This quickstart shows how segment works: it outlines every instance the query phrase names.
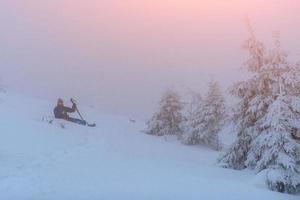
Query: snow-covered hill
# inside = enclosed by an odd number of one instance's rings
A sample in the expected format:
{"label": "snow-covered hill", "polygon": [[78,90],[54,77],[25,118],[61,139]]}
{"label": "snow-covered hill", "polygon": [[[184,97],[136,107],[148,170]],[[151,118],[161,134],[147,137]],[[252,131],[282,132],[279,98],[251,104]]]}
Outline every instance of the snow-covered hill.
{"label": "snow-covered hill", "polygon": [[[140,121],[133,123],[126,117],[103,114],[96,108],[79,106],[86,116],[98,123],[96,128],[90,128],[72,124],[66,124],[66,128],[62,129],[56,122],[52,125],[42,121],[42,117],[52,115],[52,110],[55,103],[9,93],[1,94],[0,117],[0,200],[64,200],[68,199],[77,200],[116,199],[140,200],[155,199],[171,200],[184,199],[210,199],[245,200],[262,199],[279,200],[298,199],[300,197],[272,192],[266,189],[259,176],[254,176],[252,171],[236,171],[218,167],[216,163],[219,153],[203,147],[184,146],[175,141],[166,141],[162,138],[149,136],[141,133],[144,128],[144,122]],[[223,138],[228,139],[227,135]]]}

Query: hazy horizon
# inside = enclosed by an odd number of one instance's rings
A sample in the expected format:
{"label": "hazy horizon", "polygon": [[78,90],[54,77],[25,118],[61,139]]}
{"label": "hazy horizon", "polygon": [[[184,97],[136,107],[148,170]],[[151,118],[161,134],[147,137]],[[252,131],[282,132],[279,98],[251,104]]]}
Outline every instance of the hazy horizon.
{"label": "hazy horizon", "polygon": [[5,0],[0,3],[0,41],[1,45],[0,62],[0,76],[9,90],[15,91],[49,99],[74,97],[85,103],[95,105],[106,112],[125,114],[132,116],[145,116],[152,110],[164,90],[170,86],[184,92],[187,88],[204,93],[208,81],[212,79],[217,80],[221,83],[225,93],[228,86],[245,75],[240,69],[247,53],[242,50],[241,45],[248,36],[244,23],[245,17],[249,17],[259,39],[268,44],[272,43],[272,37],[274,30],[280,32],[283,47],[288,51],[292,60],[300,60],[300,30],[297,26],[300,22],[299,8],[300,2],[295,0],[229,0],[225,1],[193,0],[167,0],[163,1],[153,0],[92,0],[82,1],[60,0],[29,1]]}

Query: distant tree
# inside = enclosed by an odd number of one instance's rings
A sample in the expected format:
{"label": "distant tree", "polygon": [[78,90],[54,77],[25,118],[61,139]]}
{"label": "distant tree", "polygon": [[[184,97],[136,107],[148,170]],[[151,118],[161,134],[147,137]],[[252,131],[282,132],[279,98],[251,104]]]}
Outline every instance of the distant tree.
{"label": "distant tree", "polygon": [[203,144],[207,145],[216,150],[220,149],[221,145],[220,146],[219,138],[218,134],[222,125],[225,115],[225,108],[224,99],[221,93],[219,84],[213,81],[209,83],[209,90],[203,101],[199,98],[198,105],[192,114],[188,119],[187,124],[188,127],[182,139],[183,143],[192,145],[193,144]]}
{"label": "distant tree", "polygon": [[152,135],[160,136],[171,135],[181,136],[182,132],[182,123],[184,119],[183,115],[182,114],[183,105],[181,101],[181,99],[178,93],[173,90],[168,89],[163,95],[160,102],[158,112],[154,113],[154,114],[151,119],[147,123],[147,128],[146,133]]}
{"label": "distant tree", "polygon": [[203,104],[203,100],[201,95],[200,93],[192,92],[191,93],[191,98],[189,104],[188,102],[187,111],[186,119],[189,119],[193,117],[198,112],[201,110]]}
{"label": "distant tree", "polygon": [[203,100],[200,94],[194,93],[193,92],[191,101],[188,106],[187,115],[183,124],[183,129],[184,133],[181,138],[181,140],[183,144],[192,145],[199,143],[198,135],[200,131],[198,128],[200,128],[200,126],[202,118],[202,114]]}
{"label": "distant tree", "polygon": [[237,140],[221,160],[224,167],[228,167],[236,169],[253,168],[259,172],[263,170],[268,170],[268,174],[266,182],[272,190],[291,193],[300,191],[300,144],[292,137],[293,133],[300,131],[300,75],[299,67],[288,62],[287,55],[282,49],[278,37],[275,42],[276,46],[272,51],[267,51],[264,45],[256,39],[252,32],[250,39],[247,40],[245,47],[249,52],[250,57],[245,66],[253,75],[249,80],[241,82],[235,85],[232,90],[232,94],[240,100],[234,112],[234,121],[237,126],[238,134]]}

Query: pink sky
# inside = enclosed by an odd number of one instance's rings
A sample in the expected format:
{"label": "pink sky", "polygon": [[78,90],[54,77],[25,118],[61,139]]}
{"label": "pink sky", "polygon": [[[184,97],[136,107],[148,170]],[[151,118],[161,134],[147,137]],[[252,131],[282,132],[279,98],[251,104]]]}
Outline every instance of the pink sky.
{"label": "pink sky", "polygon": [[74,96],[86,102],[96,103],[103,106],[109,111],[122,113],[132,109],[136,113],[148,110],[154,106],[161,92],[167,87],[176,87],[182,90],[187,87],[197,90],[204,91],[206,82],[212,78],[220,80],[225,89],[234,81],[239,79],[244,73],[238,70],[246,55],[241,48],[241,44],[247,36],[243,20],[249,15],[258,37],[270,44],[273,31],[280,31],[283,45],[291,54],[291,58],[300,60],[300,1],[296,0],[162,0],[45,0],[12,0],[0,2],[0,40],[1,44],[0,65],[6,83],[14,89],[48,98],[55,98],[59,96]]}

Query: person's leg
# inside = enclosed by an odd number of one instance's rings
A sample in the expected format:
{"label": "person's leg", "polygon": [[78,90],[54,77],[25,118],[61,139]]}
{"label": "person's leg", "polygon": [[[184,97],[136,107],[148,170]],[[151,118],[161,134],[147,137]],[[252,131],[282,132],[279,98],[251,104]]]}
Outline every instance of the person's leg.
{"label": "person's leg", "polygon": [[69,117],[67,120],[68,121],[82,125],[85,125],[83,126],[87,125],[87,122],[83,120],[78,119]]}

